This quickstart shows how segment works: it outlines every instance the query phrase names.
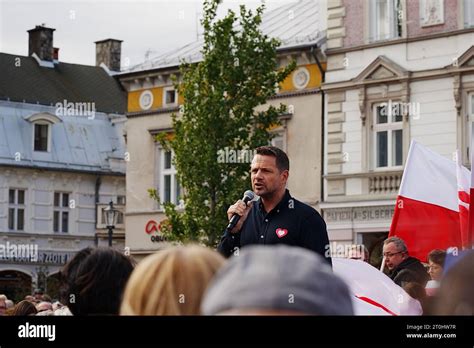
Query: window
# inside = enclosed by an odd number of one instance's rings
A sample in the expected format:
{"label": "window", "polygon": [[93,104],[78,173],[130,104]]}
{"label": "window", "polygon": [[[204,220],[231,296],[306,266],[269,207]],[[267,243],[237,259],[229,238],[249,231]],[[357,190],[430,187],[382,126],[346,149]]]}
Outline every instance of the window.
{"label": "window", "polygon": [[53,231],[59,233],[57,232],[68,233],[69,231],[69,193],[54,192],[54,202],[53,225]]}
{"label": "window", "polygon": [[[56,115],[46,112],[41,113],[34,113],[24,118],[31,124],[31,131],[32,151],[37,152],[51,152],[52,136],[52,125],[62,122],[61,118]],[[62,114],[62,107],[57,106],[56,114]]]}
{"label": "window", "polygon": [[124,223],[123,212],[119,211],[117,215],[117,225],[122,225]]}
{"label": "window", "polygon": [[369,15],[369,22],[370,27],[369,42],[387,40],[401,37],[401,22],[402,16],[400,0],[370,0]]}
{"label": "window", "polygon": [[8,229],[14,231],[24,231],[25,215],[25,190],[17,189],[9,189],[9,197],[8,220]]}
{"label": "window", "polygon": [[170,151],[161,150],[161,154],[160,177],[160,191],[159,189],[160,198],[162,202],[170,202],[174,204],[178,204],[180,199],[181,189],[177,178],[176,171],[172,162],[173,158],[173,153]]}
{"label": "window", "polygon": [[[471,92],[467,94],[467,103],[466,108],[468,115],[468,126],[466,127],[467,135],[466,139],[468,139],[468,142],[467,146],[468,150],[468,155],[472,149],[470,149],[472,141],[472,129],[474,122],[474,92]],[[467,157],[470,158],[470,155]]]}
{"label": "window", "polygon": [[37,123],[35,124],[34,125],[34,151],[38,151],[47,152],[48,150],[49,125],[47,124],[41,124]]}
{"label": "window", "polygon": [[173,88],[164,88],[164,96],[163,105],[165,106],[176,105],[177,101],[177,93],[175,89]]}
{"label": "window", "polygon": [[274,139],[273,137],[270,143],[271,146],[274,146],[286,152],[285,145],[284,133],[282,132],[278,132],[280,133],[276,133]]}
{"label": "window", "polygon": [[124,196],[117,196],[117,205],[125,205],[126,203],[126,197]]}
{"label": "window", "polygon": [[375,156],[375,168],[381,168],[401,166],[403,163],[403,122],[402,109],[399,103],[385,103],[374,105],[374,121],[373,125]]}
{"label": "window", "polygon": [[474,26],[474,0],[464,0],[464,26],[465,28],[472,27]]}
{"label": "window", "polygon": [[[117,217],[117,225],[120,225],[124,223],[124,217],[123,212],[119,211]],[[126,196],[117,196],[117,205],[125,205],[126,203]]]}

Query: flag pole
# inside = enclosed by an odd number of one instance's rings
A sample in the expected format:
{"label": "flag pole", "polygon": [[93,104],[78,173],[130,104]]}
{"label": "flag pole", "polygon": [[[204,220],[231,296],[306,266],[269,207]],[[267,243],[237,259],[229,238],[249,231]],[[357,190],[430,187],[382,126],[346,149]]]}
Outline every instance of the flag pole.
{"label": "flag pole", "polygon": [[382,273],[385,265],[385,263],[386,258],[384,255],[382,261],[381,265],[380,270]]}

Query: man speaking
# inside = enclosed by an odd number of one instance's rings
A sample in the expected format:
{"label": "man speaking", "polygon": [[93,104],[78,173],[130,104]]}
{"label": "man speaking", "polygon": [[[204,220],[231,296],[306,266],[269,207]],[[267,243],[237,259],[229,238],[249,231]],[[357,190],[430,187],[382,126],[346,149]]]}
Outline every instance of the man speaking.
{"label": "man speaking", "polygon": [[233,228],[226,230],[218,247],[219,252],[228,257],[239,248],[254,244],[284,244],[306,248],[317,252],[331,264],[331,259],[329,253],[329,241],[325,222],[315,209],[291,197],[286,185],[289,174],[289,160],[285,152],[276,147],[270,146],[257,147],[251,166],[251,180],[253,191],[259,196],[258,200],[247,204],[240,200],[230,207],[227,212],[230,221],[235,214],[241,217]]}

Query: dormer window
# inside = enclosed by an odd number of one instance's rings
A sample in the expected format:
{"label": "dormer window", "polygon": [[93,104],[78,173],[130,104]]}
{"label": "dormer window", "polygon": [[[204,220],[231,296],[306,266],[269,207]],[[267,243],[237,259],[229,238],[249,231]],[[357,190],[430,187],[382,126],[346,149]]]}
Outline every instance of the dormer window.
{"label": "dormer window", "polygon": [[50,152],[49,151],[49,144],[50,124],[36,123],[34,125],[34,151]]}
{"label": "dormer window", "polygon": [[28,116],[24,119],[32,124],[32,134],[33,152],[51,152],[51,140],[52,126],[56,123],[62,122],[58,116],[48,113],[39,113]]}

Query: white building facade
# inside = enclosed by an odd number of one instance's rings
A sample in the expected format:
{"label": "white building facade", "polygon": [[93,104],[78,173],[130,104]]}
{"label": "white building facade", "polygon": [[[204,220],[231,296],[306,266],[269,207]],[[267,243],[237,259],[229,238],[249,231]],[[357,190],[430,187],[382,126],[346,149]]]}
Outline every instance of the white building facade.
{"label": "white building facade", "polygon": [[125,171],[126,153],[123,132],[125,120],[124,111],[126,98],[119,85],[103,68],[62,63],[40,50],[35,50],[35,41],[41,37],[40,47],[52,44],[52,28],[36,27],[30,35],[30,56],[26,57],[0,53],[0,186],[0,292],[19,302],[37,286],[53,296],[57,296],[58,272],[76,252],[86,247],[108,246],[108,236],[102,212],[111,200],[120,211],[114,234],[112,246],[124,250]]}
{"label": "white building facade", "polygon": [[380,262],[381,243],[388,233],[402,174],[410,143],[412,139],[451,159],[457,148],[461,149],[464,164],[469,166],[469,131],[473,119],[474,97],[474,2],[467,0],[412,1],[396,0],[329,0],[328,5],[328,68],[323,88],[327,96],[325,119],[324,195],[321,207],[328,226],[330,241],[343,244],[362,243],[368,247],[374,264]]}

